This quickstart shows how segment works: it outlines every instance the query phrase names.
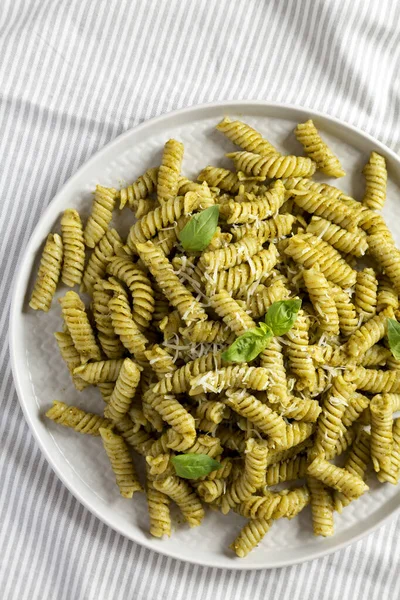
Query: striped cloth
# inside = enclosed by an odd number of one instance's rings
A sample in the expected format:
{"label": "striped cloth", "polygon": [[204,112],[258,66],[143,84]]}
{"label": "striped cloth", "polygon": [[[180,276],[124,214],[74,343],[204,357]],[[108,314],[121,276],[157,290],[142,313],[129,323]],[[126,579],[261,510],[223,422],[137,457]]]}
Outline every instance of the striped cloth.
{"label": "striped cloth", "polygon": [[400,522],[394,519],[367,538],[331,556],[313,562],[273,571],[247,572],[203,568],[163,557],[130,542],[101,523],[72,497],[43,458],[23,418],[12,381],[7,346],[7,325],[11,285],[17,262],[38,219],[59,188],[93,153],[124,131],[149,118],[177,108],[215,100],[242,99],[272,100],[312,107],[360,127],[398,151],[400,142],[400,42],[400,4],[395,0],[185,0],[2,0],[0,12],[0,146],[1,223],[0,248],[1,341],[0,568],[0,595],[3,600],[106,600],[123,599],[148,600],[323,599],[400,598],[400,581],[396,567]]}

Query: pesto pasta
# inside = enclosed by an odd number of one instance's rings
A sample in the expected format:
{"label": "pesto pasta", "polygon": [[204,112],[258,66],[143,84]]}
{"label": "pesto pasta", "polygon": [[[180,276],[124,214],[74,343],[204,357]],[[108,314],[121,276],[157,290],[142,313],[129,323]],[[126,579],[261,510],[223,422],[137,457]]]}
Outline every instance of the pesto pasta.
{"label": "pesto pasta", "polygon": [[[241,559],[254,549],[278,519],[294,519],[309,503],[311,507],[310,532],[325,538],[334,534],[334,518],[369,489],[373,475],[379,484],[397,484],[400,477],[400,419],[395,418],[400,405],[400,252],[380,211],[387,196],[386,160],[374,151],[363,170],[366,186],[362,202],[329,183],[311,179],[316,169],[329,176],[342,177],[344,169],[311,120],[296,126],[295,135],[307,156],[287,155],[250,124],[225,117],[216,128],[238,151],[228,153],[235,169],[208,165],[192,181],[182,171],[184,147],[180,140],[166,142],[160,163],[130,176],[120,190],[104,185],[96,186],[91,214],[83,230],[81,214],[68,208],[60,218],[60,232],[47,237],[29,307],[49,311],[58,284],[82,286],[78,293],[64,288],[60,300],[63,327],[54,336],[75,390],[85,392],[94,385],[101,408],[92,412],[56,399],[46,413],[48,419],[73,431],[92,435],[108,457],[120,495],[125,498],[145,494],[150,534],[157,538],[171,535],[175,527],[173,503],[191,528],[201,524],[207,506],[225,515],[232,511],[248,520],[229,548]],[[113,228],[116,201],[122,211],[116,222],[126,221],[125,226]],[[139,483],[140,463],[145,468],[145,484]]]}

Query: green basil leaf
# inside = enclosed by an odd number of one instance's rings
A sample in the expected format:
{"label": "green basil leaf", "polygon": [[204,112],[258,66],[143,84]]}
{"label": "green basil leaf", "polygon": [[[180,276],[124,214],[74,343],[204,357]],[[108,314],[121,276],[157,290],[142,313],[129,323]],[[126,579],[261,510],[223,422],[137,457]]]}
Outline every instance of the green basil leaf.
{"label": "green basil leaf", "polygon": [[178,235],[181,244],[186,251],[202,251],[208,246],[218,226],[219,210],[219,205],[214,205],[194,215]]}
{"label": "green basil leaf", "polygon": [[275,336],[280,336],[288,332],[292,327],[296,319],[301,306],[301,299],[293,299],[291,300],[285,300],[274,302],[268,310],[265,316],[265,322],[270,328]]}
{"label": "green basil leaf", "polygon": [[203,476],[207,475],[213,471],[220,469],[222,465],[217,461],[207,455],[203,454],[188,453],[174,456],[171,460],[177,475],[183,478],[192,479],[197,479]]}
{"label": "green basil leaf", "polygon": [[390,318],[387,319],[388,331],[388,340],[390,349],[395,359],[400,359],[400,323],[397,322],[397,320]]}
{"label": "green basil leaf", "polygon": [[227,361],[234,362],[249,362],[255,359],[267,346],[273,336],[271,329],[264,323],[259,325],[261,327],[250,329],[236,339],[222,355],[222,358]]}

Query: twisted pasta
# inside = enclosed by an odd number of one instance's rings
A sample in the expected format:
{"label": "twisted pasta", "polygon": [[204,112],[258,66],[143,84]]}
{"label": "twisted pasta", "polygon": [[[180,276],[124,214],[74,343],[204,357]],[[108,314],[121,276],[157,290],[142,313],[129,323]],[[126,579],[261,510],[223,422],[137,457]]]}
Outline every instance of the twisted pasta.
{"label": "twisted pasta", "polygon": [[168,260],[156,246],[149,241],[145,244],[137,244],[137,248],[141,258],[157,281],[162,288],[165,295],[173,306],[177,308],[182,318],[188,325],[197,320],[206,320],[207,316],[204,310],[199,303],[184,287],[175,273],[171,264]]}
{"label": "twisted pasta", "polygon": [[247,365],[242,365],[226,367],[213,371],[208,371],[190,378],[190,395],[196,395],[203,392],[210,392],[218,393],[227,388],[247,388],[260,391],[267,389],[268,385],[268,375],[265,369],[261,367],[252,367]]}
{"label": "twisted pasta", "polygon": [[275,217],[265,220],[255,220],[239,226],[237,225],[233,225],[231,232],[235,240],[238,241],[250,235],[256,237],[264,242],[282,238],[289,235],[291,232],[296,218],[291,214],[280,214]]}
{"label": "twisted pasta", "polygon": [[359,360],[365,353],[369,349],[381,340],[387,334],[387,318],[393,316],[393,309],[390,307],[371,318],[351,335],[346,345],[346,352],[352,357]]}
{"label": "twisted pasta", "polygon": [[351,382],[346,381],[343,375],[337,375],[332,380],[332,386],[327,393],[323,401],[322,407],[322,411],[319,418],[315,441],[314,448],[316,454],[326,455],[334,449],[339,437],[343,434],[344,426],[342,422],[343,416],[356,388],[356,384]]}
{"label": "twisted pasta", "polygon": [[221,227],[217,227],[217,228],[212,238],[210,243],[207,247],[206,251],[213,251],[218,250],[226,247],[230,243],[232,239],[232,233],[222,232]]}
{"label": "twisted pasta", "polygon": [[330,197],[306,187],[303,182],[295,190],[291,190],[294,201],[299,208],[317,216],[323,218],[336,224],[345,229],[352,231],[356,228],[359,221],[359,216],[351,207],[341,200],[334,197]]}
{"label": "twisted pasta", "polygon": [[313,390],[316,384],[316,373],[313,362],[312,357],[308,355],[307,350],[309,342],[308,333],[309,325],[302,309],[298,313],[297,318],[292,328],[285,336],[286,342],[283,346],[283,351],[288,360],[289,366],[297,381],[296,386],[298,390]]}
{"label": "twisted pasta", "polygon": [[317,315],[320,330],[328,334],[335,335],[339,335],[339,318],[338,313],[334,299],[330,294],[330,287],[325,275],[315,268],[306,269],[302,272],[305,285],[314,308]]}
{"label": "twisted pasta", "polygon": [[100,280],[93,285],[93,293],[92,310],[98,332],[98,338],[102,349],[108,358],[113,359],[122,358],[125,349],[119,338],[115,333],[113,327],[109,309],[109,302],[112,297],[112,291],[108,288],[108,284],[104,280]]}
{"label": "twisted pasta", "polygon": [[115,204],[117,196],[117,190],[97,185],[95,190],[92,211],[86,224],[84,231],[84,240],[87,247],[94,248],[101,239],[107,230],[112,218],[112,214]]}
{"label": "twisted pasta", "polygon": [[278,483],[290,481],[302,478],[307,474],[308,458],[304,455],[297,455],[288,460],[276,463],[268,467],[266,473],[266,485],[269,486],[277,485]]}
{"label": "twisted pasta", "polygon": [[[361,431],[352,445],[351,449],[344,465],[344,468],[353,475],[357,476],[361,479],[364,479],[370,458],[370,435],[365,431]],[[333,497],[335,511],[336,509],[340,514],[344,507],[351,503],[353,498],[346,495],[342,492],[335,491]]]}
{"label": "twisted pasta", "polygon": [[287,155],[283,156],[275,153],[267,156],[260,156],[251,152],[242,151],[244,152],[233,152],[226,155],[233,160],[236,170],[241,171],[249,175],[260,176],[264,178],[305,177],[309,177],[313,175],[315,171],[315,164],[311,159],[307,158]]}
{"label": "twisted pasta", "polygon": [[142,332],[149,327],[154,310],[154,293],[149,279],[140,267],[139,269],[130,259],[115,257],[109,261],[107,268],[107,272],[116,277],[127,285],[132,295],[133,303],[132,319]]}
{"label": "twisted pasta", "polygon": [[89,359],[100,360],[101,353],[96,341],[93,330],[89,321],[84,304],[77,293],[69,290],[65,296],[59,299],[61,306],[63,318],[71,336],[75,346],[81,357],[82,362],[88,361]]}
{"label": "twisted pasta", "polygon": [[232,201],[225,203],[220,206],[220,213],[226,220],[228,224],[252,223],[254,221],[266,219],[276,213],[283,204],[285,199],[285,189],[281,181],[277,180],[272,185],[270,189],[263,196],[259,196],[253,200],[240,202]]}
{"label": "twisted pasta", "polygon": [[278,259],[278,252],[275,245],[270,244],[268,248],[263,250],[249,258],[247,263],[236,266],[229,269],[217,272],[216,277],[207,277],[206,291],[207,295],[211,296],[213,291],[219,292],[223,290],[234,294],[240,292],[247,288],[256,281],[270,272],[275,265]]}
{"label": "twisted pasta", "polygon": [[251,294],[247,300],[247,306],[250,311],[251,316],[254,318],[258,318],[263,317],[273,302],[286,299],[289,295],[289,292],[281,280],[277,279],[272,282],[267,288],[265,285],[258,285],[253,294]]}
{"label": "twisted pasta", "polygon": [[63,283],[71,287],[81,282],[84,269],[85,255],[85,249],[82,224],[79,214],[75,209],[68,209],[64,211],[61,221],[61,227],[64,253],[64,257],[62,269],[62,279]]}
{"label": "twisted pasta", "polygon": [[358,328],[358,319],[355,307],[346,291],[337,286],[331,285],[331,290],[338,314],[340,331],[345,336],[351,335]]}
{"label": "twisted pasta", "polygon": [[207,208],[215,204],[215,198],[206,181],[201,184],[192,181],[182,176],[180,176],[178,182],[179,187],[178,192],[179,195],[184,195],[189,192],[194,192],[201,197],[201,201],[199,205],[200,208],[203,209]]}
{"label": "twisted pasta", "polygon": [[348,231],[333,223],[325,219],[313,216],[306,230],[306,231],[322,239],[341,252],[359,257],[363,256],[366,252],[368,247],[367,238],[365,234],[362,230],[354,231]]}
{"label": "twisted pasta", "polygon": [[400,252],[394,245],[391,239],[389,239],[381,233],[377,233],[369,236],[368,238],[369,252],[374,259],[380,264],[391,281],[395,290],[399,295],[400,291]]}
{"label": "twisted pasta", "polygon": [[128,358],[126,358],[123,362],[116,381],[115,386],[111,395],[107,406],[104,412],[105,416],[114,422],[118,422],[128,411],[140,380],[140,369],[137,364]]}
{"label": "twisted pasta", "polygon": [[358,271],[355,288],[355,308],[359,316],[362,316],[365,322],[376,314],[377,302],[377,281],[374,269],[370,268],[366,268],[359,272]]}
{"label": "twisted pasta", "polygon": [[324,276],[334,283],[344,288],[353,286],[356,281],[356,272],[349,266],[335,249],[326,242],[317,238],[311,234],[298,234],[288,240],[288,244],[284,253],[291,257],[298,263],[302,265],[306,268],[312,268],[317,262]]}
{"label": "twisted pasta", "polygon": [[377,473],[381,470],[386,471],[390,469],[392,448],[393,444],[392,425],[393,421],[392,417],[393,411],[391,395],[389,394],[378,395],[373,397],[370,404],[371,424],[371,456],[374,469]]}
{"label": "twisted pasta", "polygon": [[385,371],[373,369],[368,369],[358,366],[351,370],[351,376],[354,380],[357,386],[357,389],[363,391],[376,394],[385,393],[400,393],[400,372],[396,371]]}
{"label": "twisted pasta", "polygon": [[366,409],[370,402],[370,399],[362,394],[358,393],[354,393],[349,400],[342,417],[342,421],[343,425],[347,428],[351,426],[355,421],[357,421],[362,412]]}
{"label": "twisted pasta", "polygon": [[167,495],[159,491],[154,486],[154,482],[147,476],[146,483],[146,493],[150,526],[150,534],[161,539],[164,535],[171,536],[171,522],[169,506],[170,501]]}
{"label": "twisted pasta", "polygon": [[222,290],[210,297],[210,304],[228,327],[239,336],[249,329],[256,327],[256,324],[240,305],[234,300],[226,290]]}
{"label": "twisted pasta", "polygon": [[387,481],[393,484],[393,485],[397,485],[400,475],[400,418],[394,420],[393,424],[392,433],[393,442],[392,451],[390,458],[390,465],[385,465],[387,466],[381,468],[377,476],[378,480],[382,482]]}
{"label": "twisted pasta", "polygon": [[247,151],[256,153],[261,156],[267,156],[272,153],[276,154],[278,153],[274,146],[272,145],[255,130],[245,123],[237,120],[232,122],[227,116],[216,126],[217,130],[221,132],[236,145]]}
{"label": "twisted pasta", "polygon": [[184,150],[183,144],[173,139],[169,139],[165,145],[161,165],[158,170],[157,189],[157,198],[161,204],[170,200],[177,196],[179,185],[179,178]]}
{"label": "twisted pasta", "polygon": [[388,349],[378,345],[374,345],[366,352],[360,364],[365,367],[373,367],[382,366],[386,365],[387,361],[392,357],[392,352]]}
{"label": "twisted pasta", "polygon": [[312,477],[307,477],[307,483],[311,496],[311,505],[314,535],[326,537],[333,535],[334,531],[334,525],[333,514],[334,510],[332,497],[329,490],[324,485],[321,481]]}
{"label": "twisted pasta", "polygon": [[[113,390],[115,385],[115,382],[106,382],[102,383],[98,383],[97,386],[105,403],[108,403]],[[89,385],[86,383],[85,381],[85,385]]]}
{"label": "twisted pasta", "polygon": [[46,413],[46,417],[61,425],[74,429],[77,432],[94,436],[99,436],[100,434],[99,429],[104,428],[108,429],[112,427],[111,421],[99,415],[91,413],[88,413],[78,408],[56,400],[57,401],[53,401],[53,405]]}
{"label": "twisted pasta", "polygon": [[389,279],[384,274],[378,278],[377,302],[376,309],[378,313],[387,307],[391,306],[395,312],[399,307],[399,300],[397,292],[394,289]]}
{"label": "twisted pasta", "polygon": [[195,437],[196,433],[195,428],[195,423],[193,418],[177,399],[172,395],[167,394],[159,397],[155,396],[149,400],[150,406],[158,412],[164,421],[174,429],[178,433],[185,437]]}
{"label": "twisted pasta", "polygon": [[282,417],[276,413],[270,408],[245,390],[241,390],[227,389],[224,401],[227,405],[240,415],[246,418],[271,439],[278,443],[284,439],[286,431],[286,424]]}
{"label": "twisted pasta", "polygon": [[376,152],[372,152],[368,162],[363,169],[363,174],[365,175],[366,185],[365,194],[362,202],[370,209],[379,210],[383,208],[386,198],[387,174],[385,158]]}
{"label": "twisted pasta", "polygon": [[119,193],[120,199],[120,204],[119,208],[122,209],[127,204],[131,210],[136,210],[137,204],[139,202],[146,199],[156,188],[158,173],[158,168],[150,168],[133,183],[126,187],[121,189]]}
{"label": "twisted pasta", "polygon": [[[321,407],[318,401],[310,398],[303,398],[291,396],[288,396],[283,403],[281,401],[267,402],[268,405],[279,414],[288,418],[295,420],[307,422],[316,422],[321,411]],[[268,391],[268,398],[272,397],[271,396],[272,381]]]}
{"label": "twisted pasta", "polygon": [[235,336],[229,327],[224,322],[208,320],[207,321],[199,322],[187,327],[179,329],[182,336],[194,343],[200,342],[211,343],[225,343],[229,344],[233,342],[235,338]]}
{"label": "twisted pasta", "polygon": [[104,448],[110,461],[111,465],[116,477],[116,482],[119,488],[121,495],[126,498],[132,498],[134,493],[143,490],[136,473],[134,465],[127,446],[124,440],[120,435],[116,434],[109,429],[100,428],[99,430],[102,440]]}
{"label": "twisted pasta", "polygon": [[46,312],[50,309],[60,275],[63,256],[63,245],[61,237],[57,234],[49,234],[44,247],[37,276],[32,293],[29,305],[33,310],[42,310]]}
{"label": "twisted pasta", "polygon": [[264,489],[264,497],[268,498],[271,497],[278,497],[279,501],[272,515],[273,520],[283,518],[292,519],[308,505],[310,501],[310,494],[306,486],[301,486],[301,487],[290,489],[285,489],[279,492],[272,492],[268,490]]}
{"label": "twisted pasta", "polygon": [[154,481],[154,485],[155,489],[163,493],[172,499],[178,506],[184,518],[188,523],[191,528],[199,525],[204,517],[204,510],[198,497],[191,489],[189,484],[175,476],[169,476],[164,479]]}
{"label": "twisted pasta", "polygon": [[129,445],[133,447],[136,452],[141,455],[147,455],[154,442],[154,439],[151,434],[142,428],[138,428],[126,414],[122,419],[115,424],[115,428]]}
{"label": "twisted pasta", "polygon": [[85,270],[83,274],[82,285],[82,290],[92,294],[94,285],[97,281],[103,279],[106,272],[107,263],[107,259],[115,254],[116,249],[118,245],[122,245],[122,240],[118,233],[115,229],[108,229],[103,237],[102,237],[90,256]]}
{"label": "twisted pasta", "polygon": [[329,147],[322,139],[312,120],[311,119],[303,123],[298,124],[295,129],[295,134],[297,139],[302,145],[306,153],[316,164],[318,169],[329,176],[340,177],[346,175],[341,165],[339,160]]}
{"label": "twisted pasta", "polygon": [[315,430],[314,423],[302,422],[295,422],[286,424],[284,436],[280,439],[273,440],[272,437],[269,441],[269,447],[273,449],[286,450],[295,446],[297,446],[311,436]]}
{"label": "twisted pasta", "polygon": [[208,166],[200,172],[197,179],[201,182],[206,182],[209,187],[217,187],[224,191],[236,194],[240,191],[241,185],[246,192],[250,192],[257,184],[255,181],[243,182],[240,181],[237,174],[227,169],[212,166]]}
{"label": "twisted pasta", "polygon": [[270,383],[268,389],[268,398],[271,403],[271,407],[282,415],[282,412],[274,406],[285,406],[290,402],[290,397],[283,354],[282,350],[282,346],[276,338],[272,338],[268,346],[260,354],[260,366],[267,370]]}
{"label": "twisted pasta", "polygon": [[321,481],[325,484],[343,493],[350,498],[356,498],[360,496],[369,489],[362,479],[356,475],[354,475],[345,469],[334,465],[330,463],[325,459],[317,456],[309,465],[307,470],[309,475]]}
{"label": "twisted pasta", "polygon": [[257,519],[251,519],[242,529],[238,536],[235,539],[229,547],[235,552],[238,557],[243,558],[248,555],[251,550],[257,546],[269,530],[273,520]]}
{"label": "twisted pasta", "polygon": [[180,218],[190,213],[198,207],[201,200],[200,196],[193,192],[189,192],[183,196],[178,196],[164,202],[159,206],[145,215],[131,227],[127,240],[127,245],[134,253],[138,243],[144,243],[154,236],[164,228],[175,225]]}
{"label": "twisted pasta", "polygon": [[232,268],[245,262],[254,255],[259,253],[262,249],[262,242],[255,237],[249,236],[245,236],[239,241],[218,250],[205,252],[202,255],[200,259],[200,263],[206,270],[210,271],[226,269]]}
{"label": "twisted pasta", "polygon": [[80,391],[89,385],[79,377],[73,374],[75,368],[81,365],[81,359],[79,354],[75,347],[70,333],[68,331],[64,332],[57,332],[53,335],[55,336],[60,353],[67,366],[72,378],[75,388]]}
{"label": "twisted pasta", "polygon": [[112,324],[115,332],[119,337],[125,348],[138,360],[145,360],[144,354],[147,343],[147,339],[140,330],[133,319],[131,310],[126,295],[117,290],[109,302],[109,306]]}
{"label": "twisted pasta", "polygon": [[115,382],[117,379],[123,363],[123,359],[119,359],[117,360],[114,359],[110,360],[105,360],[88,363],[74,369],[74,375],[77,375],[87,382],[87,383],[94,384],[110,382]]}
{"label": "twisted pasta", "polygon": [[223,496],[221,496],[221,510],[223,514],[227,514],[231,508],[247,499],[258,489],[262,486],[265,480],[265,474],[268,448],[264,442],[258,442],[251,438],[246,442],[244,470],[239,474],[237,478],[232,480]]}
{"label": "twisted pasta", "polygon": [[167,351],[157,344],[154,344],[149,350],[145,351],[145,355],[151,367],[156,374],[157,378],[161,379],[167,374],[169,374],[178,369],[173,361],[172,357]]}

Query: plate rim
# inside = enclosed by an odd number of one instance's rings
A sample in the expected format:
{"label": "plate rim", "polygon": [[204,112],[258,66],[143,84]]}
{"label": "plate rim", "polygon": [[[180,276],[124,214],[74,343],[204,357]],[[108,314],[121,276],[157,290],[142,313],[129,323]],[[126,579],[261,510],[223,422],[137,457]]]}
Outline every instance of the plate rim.
{"label": "plate rim", "polygon": [[[80,178],[81,173],[126,139],[145,128],[150,124],[155,125],[176,116],[216,109],[220,109],[222,113],[231,112],[245,112],[247,108],[280,109],[288,114],[297,112],[307,113],[309,118],[320,118],[332,125],[337,125],[367,140],[397,164],[400,172],[400,158],[394,151],[362,129],[342,120],[307,106],[277,102],[244,99],[212,102],[197,104],[165,113],[144,121],[122,133],[97,151],[86,161],[63,184],[40,216],[17,263],[13,282],[9,320],[8,340],[13,378],[20,406],[33,436],[51,468],[73,496],[103,523],[121,535],[150,550],[181,561],[206,567],[236,570],[255,570],[279,568],[294,565],[324,557],[339,551],[367,536],[393,518],[400,512],[400,504],[385,515],[375,516],[372,524],[359,533],[330,548],[321,547],[314,550],[310,550],[306,556],[278,560],[273,564],[264,565],[248,563],[244,561],[239,563],[237,558],[233,556],[229,565],[204,560],[195,556],[183,556],[173,549],[154,547],[151,539],[136,539],[132,534],[128,534],[115,523],[110,523],[108,518],[99,511],[94,503],[84,497],[74,484],[55,463],[37,427],[36,421],[32,418],[25,400],[23,386],[18,369],[19,358],[17,337],[15,333],[18,328],[19,311],[25,295],[29,276],[25,277],[22,266],[35,248],[35,241],[42,223],[52,211],[52,207],[64,193],[65,188]],[[226,556],[221,555],[222,560],[226,560]]]}

